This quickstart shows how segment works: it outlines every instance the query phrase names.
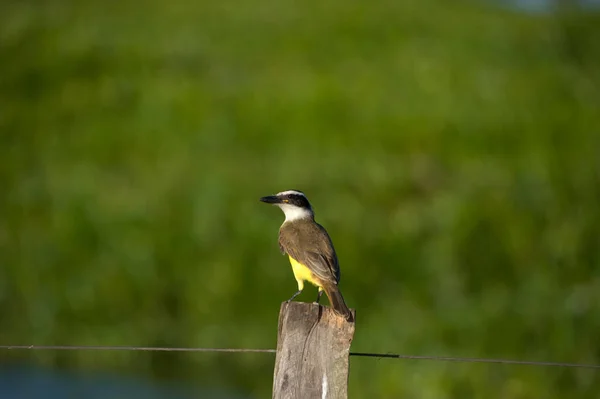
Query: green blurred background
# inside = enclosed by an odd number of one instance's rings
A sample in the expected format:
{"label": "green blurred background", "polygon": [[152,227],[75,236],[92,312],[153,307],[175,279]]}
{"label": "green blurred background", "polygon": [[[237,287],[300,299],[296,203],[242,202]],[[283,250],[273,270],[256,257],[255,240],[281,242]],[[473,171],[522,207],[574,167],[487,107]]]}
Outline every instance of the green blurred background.
{"label": "green blurred background", "polygon": [[[420,0],[367,2],[351,0],[189,2],[184,0],[106,1],[2,1],[0,13],[0,344],[112,345],[275,348],[279,305],[297,289],[287,260],[279,254],[276,237],[283,213],[257,201],[261,196],[292,188],[305,191],[335,243],[342,267],[341,288],[349,305],[357,310],[357,327],[352,351],[591,363],[600,364],[600,15],[569,9],[552,13],[529,14],[478,2]],[[350,398],[599,398],[600,373],[596,370],[351,358]],[[262,398],[271,396],[273,354],[3,351],[0,355],[2,365],[27,363],[54,369],[117,374],[228,390],[249,397]],[[312,302],[316,292],[311,286],[298,299]]]}

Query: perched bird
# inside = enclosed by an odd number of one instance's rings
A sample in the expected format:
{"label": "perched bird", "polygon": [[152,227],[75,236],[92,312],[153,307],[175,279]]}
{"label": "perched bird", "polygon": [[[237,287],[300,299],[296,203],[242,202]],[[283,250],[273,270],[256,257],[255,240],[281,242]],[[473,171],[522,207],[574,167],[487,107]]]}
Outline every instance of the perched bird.
{"label": "perched bird", "polygon": [[352,320],[352,314],[345,302],[338,286],[340,279],[340,269],[336,253],[332,242],[326,230],[315,221],[312,207],[304,193],[296,190],[287,190],[274,195],[262,197],[260,201],[280,207],[285,215],[285,220],[279,230],[279,245],[283,255],[288,255],[296,281],[298,285],[298,290],[288,301],[292,300],[303,291],[305,280],[319,288],[316,303],[318,303],[324,291],[325,292],[333,309],[347,320]]}

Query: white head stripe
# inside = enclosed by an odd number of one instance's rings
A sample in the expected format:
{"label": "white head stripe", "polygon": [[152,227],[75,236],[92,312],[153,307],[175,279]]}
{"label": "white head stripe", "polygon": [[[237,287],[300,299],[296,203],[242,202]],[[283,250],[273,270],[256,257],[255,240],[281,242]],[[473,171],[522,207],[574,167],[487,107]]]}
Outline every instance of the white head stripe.
{"label": "white head stripe", "polygon": [[277,193],[277,196],[283,195],[287,195],[294,194],[303,196],[306,198],[305,194],[299,191],[293,190],[287,190],[289,191],[285,191]]}

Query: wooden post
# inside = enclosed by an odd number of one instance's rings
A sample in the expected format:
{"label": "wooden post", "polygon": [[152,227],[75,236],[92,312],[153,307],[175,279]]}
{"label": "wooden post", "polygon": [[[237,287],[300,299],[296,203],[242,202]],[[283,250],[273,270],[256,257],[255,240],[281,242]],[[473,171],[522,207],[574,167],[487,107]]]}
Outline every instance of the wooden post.
{"label": "wooden post", "polygon": [[314,398],[347,399],[347,393],[349,362],[349,352],[355,329],[355,322],[349,322],[334,312],[331,308],[312,303],[292,302],[283,302],[280,309],[273,389],[273,399],[310,399]]}

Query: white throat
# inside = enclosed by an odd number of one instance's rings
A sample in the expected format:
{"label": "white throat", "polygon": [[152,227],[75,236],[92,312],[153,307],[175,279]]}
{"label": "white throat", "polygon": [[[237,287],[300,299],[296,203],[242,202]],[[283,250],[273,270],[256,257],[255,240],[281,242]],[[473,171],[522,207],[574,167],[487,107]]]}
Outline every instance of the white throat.
{"label": "white throat", "polygon": [[284,204],[277,204],[285,214],[285,222],[297,220],[305,218],[309,218],[313,217],[313,212],[310,210],[293,205],[282,203]]}

